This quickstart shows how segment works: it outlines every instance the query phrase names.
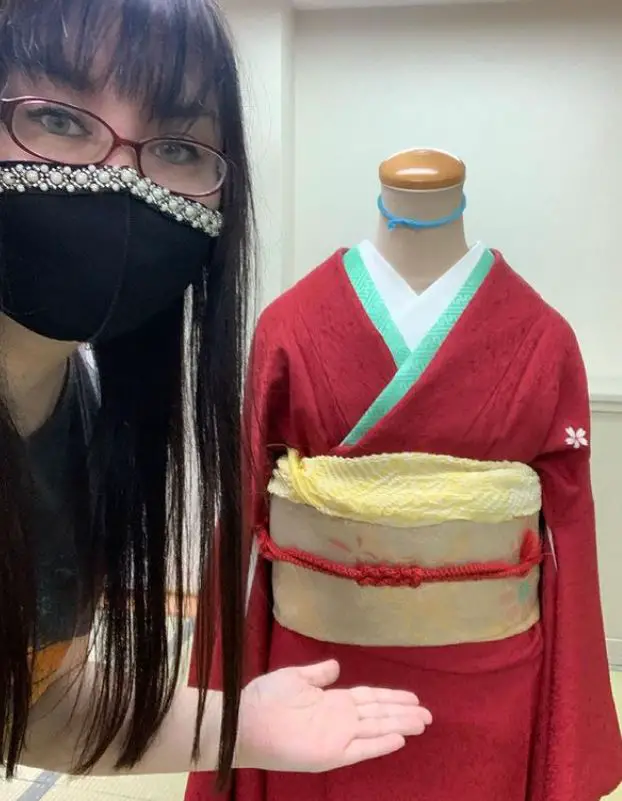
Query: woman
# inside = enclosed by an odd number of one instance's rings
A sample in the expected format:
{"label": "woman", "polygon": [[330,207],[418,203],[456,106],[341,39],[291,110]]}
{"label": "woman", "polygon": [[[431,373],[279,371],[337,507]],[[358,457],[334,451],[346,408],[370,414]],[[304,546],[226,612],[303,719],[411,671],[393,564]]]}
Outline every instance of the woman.
{"label": "woman", "polygon": [[[241,372],[250,268],[250,199],[236,66],[223,21],[209,0],[4,0],[0,9],[0,251],[2,403],[0,407],[0,756],[10,776],[19,760],[51,770],[105,773],[117,770],[148,772],[218,769],[224,782],[233,766],[322,771],[391,752],[404,745],[404,736],[421,733],[431,719],[411,694],[379,690],[323,691],[338,675],[335,663],[274,672],[240,691],[244,577],[239,482]],[[192,568],[205,577],[203,590],[225,633],[223,694],[178,687],[190,469],[198,475],[198,522],[193,508],[191,536],[200,540],[201,559]],[[172,650],[166,641],[167,589],[173,584],[178,612]],[[86,663],[87,645],[96,611],[101,652],[99,664]],[[216,558],[210,558],[216,509],[223,529]],[[95,369],[90,372],[80,343],[88,343]],[[209,646],[200,660],[209,665]]]}

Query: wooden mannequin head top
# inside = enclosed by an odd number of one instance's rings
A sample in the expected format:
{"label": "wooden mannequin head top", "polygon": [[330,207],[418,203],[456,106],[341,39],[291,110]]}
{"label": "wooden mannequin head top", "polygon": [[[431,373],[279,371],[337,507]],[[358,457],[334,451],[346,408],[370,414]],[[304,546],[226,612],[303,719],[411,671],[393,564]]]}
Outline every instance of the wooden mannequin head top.
{"label": "wooden mannequin head top", "polygon": [[[380,165],[381,198],[383,209],[395,217],[415,221],[434,221],[450,216],[459,209],[464,201],[465,165],[460,159],[443,151],[427,149],[412,149],[391,156]],[[455,264],[468,252],[462,214],[450,224],[439,227],[416,229],[400,226],[390,227],[381,208],[375,245],[379,252],[417,292],[423,291]]]}
{"label": "wooden mannequin head top", "polygon": [[443,151],[427,149],[413,149],[398,153],[388,158],[380,165],[379,174],[381,184],[390,189],[418,191],[440,190],[463,186],[466,178],[466,168],[464,163],[456,157]]}

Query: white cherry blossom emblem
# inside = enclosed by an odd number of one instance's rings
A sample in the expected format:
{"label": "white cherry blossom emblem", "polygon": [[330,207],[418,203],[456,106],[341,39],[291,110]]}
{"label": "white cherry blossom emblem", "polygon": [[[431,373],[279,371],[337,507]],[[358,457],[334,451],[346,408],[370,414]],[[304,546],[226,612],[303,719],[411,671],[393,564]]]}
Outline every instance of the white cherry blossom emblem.
{"label": "white cherry blossom emblem", "polygon": [[588,446],[587,431],[582,428],[575,429],[571,427],[568,427],[565,432],[567,436],[565,441],[567,445],[577,449]]}

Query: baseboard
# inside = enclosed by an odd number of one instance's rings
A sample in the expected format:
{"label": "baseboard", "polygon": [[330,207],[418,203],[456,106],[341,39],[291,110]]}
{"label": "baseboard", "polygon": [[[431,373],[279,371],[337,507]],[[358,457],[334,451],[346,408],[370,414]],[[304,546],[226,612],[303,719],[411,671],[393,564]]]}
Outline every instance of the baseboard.
{"label": "baseboard", "polygon": [[612,669],[617,670],[622,670],[622,639],[613,639],[609,638],[607,641],[607,648],[609,663]]}
{"label": "baseboard", "polygon": [[622,378],[600,378],[590,380],[590,399],[593,412],[608,413],[622,413]]}

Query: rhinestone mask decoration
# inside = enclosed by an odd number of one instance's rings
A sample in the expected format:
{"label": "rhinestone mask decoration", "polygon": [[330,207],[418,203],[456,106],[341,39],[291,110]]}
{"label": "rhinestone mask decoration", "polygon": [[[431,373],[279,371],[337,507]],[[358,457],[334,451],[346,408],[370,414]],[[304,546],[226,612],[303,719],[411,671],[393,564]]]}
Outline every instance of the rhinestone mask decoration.
{"label": "rhinestone mask decoration", "polygon": [[112,192],[127,192],[174,220],[199,230],[211,237],[217,237],[222,230],[223,218],[221,212],[207,208],[200,203],[174,194],[147,178],[143,178],[133,168],[112,166],[106,167],[76,167],[45,164],[23,164],[17,163],[9,165],[0,165],[0,194],[7,192],[25,193],[30,191],[73,194],[82,194]]}

